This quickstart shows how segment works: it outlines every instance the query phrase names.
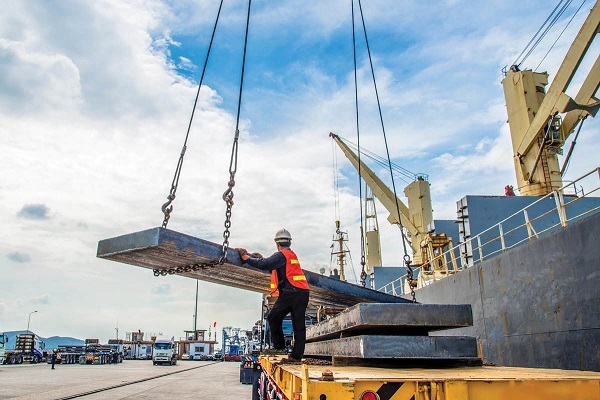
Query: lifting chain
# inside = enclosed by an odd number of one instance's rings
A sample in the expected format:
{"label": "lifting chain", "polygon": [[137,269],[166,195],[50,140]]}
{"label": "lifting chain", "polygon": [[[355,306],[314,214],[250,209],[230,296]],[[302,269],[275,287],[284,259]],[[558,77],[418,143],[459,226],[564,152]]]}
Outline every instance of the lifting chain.
{"label": "lifting chain", "polygon": [[409,255],[405,253],[404,258],[404,262],[407,268],[407,280],[408,282],[413,303],[416,303],[416,297],[414,289],[416,285],[414,283],[413,274],[413,270],[411,266],[411,262],[410,257]]}
{"label": "lifting chain", "polygon": [[239,129],[237,128],[232,148],[229,170],[230,177],[227,190],[224,192],[222,197],[226,204],[223,238],[223,242],[219,259],[215,259],[207,263],[197,263],[192,265],[181,267],[177,267],[165,269],[153,269],[155,277],[177,274],[188,273],[192,271],[196,272],[217,266],[222,265],[226,262],[226,256],[229,246],[229,242],[230,232],[233,201],[234,194],[232,189],[235,185],[235,175],[237,170]]}
{"label": "lifting chain", "polygon": [[[366,279],[367,275],[365,270],[366,262],[364,247],[365,246],[363,246],[361,254],[361,259],[360,263],[362,268],[361,267],[360,280],[361,284],[364,288],[366,285]],[[364,244],[364,235],[362,235],[362,228],[361,230],[361,234],[363,242]]]}
{"label": "lifting chain", "polygon": [[228,184],[228,189],[224,192],[222,197],[226,204],[226,208],[224,226],[222,250],[222,253],[218,263],[223,264],[226,258],[226,254],[229,246],[229,242],[231,222],[232,210],[234,193],[233,192],[233,188],[235,185],[235,175],[237,170],[238,156],[238,150],[239,130],[237,127],[233,143],[229,169],[230,178]]}
{"label": "lifting chain", "polygon": [[[186,144],[184,142],[180,155],[173,180],[169,195],[167,197],[167,202],[162,205],[161,209],[164,215],[164,219],[162,225],[163,228],[166,228],[172,211],[173,211],[173,207],[172,203],[175,199],[180,175],[185,153],[187,148]],[[186,141],[187,143],[187,136]]]}
{"label": "lifting chain", "polygon": [[188,273],[192,271],[196,272],[210,268],[215,266],[219,264],[219,261],[215,260],[214,261],[207,263],[198,264],[198,263],[191,265],[180,267],[165,269],[154,269],[153,272],[155,277],[162,276],[172,275],[175,274]]}

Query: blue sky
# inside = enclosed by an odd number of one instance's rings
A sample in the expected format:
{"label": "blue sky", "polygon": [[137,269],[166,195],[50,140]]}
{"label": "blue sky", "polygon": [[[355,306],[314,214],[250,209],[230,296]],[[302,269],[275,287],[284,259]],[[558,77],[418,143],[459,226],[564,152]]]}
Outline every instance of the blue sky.
{"label": "blue sky", "polygon": [[[196,283],[180,277],[154,278],[150,271],[95,258],[98,240],[155,227],[163,221],[160,206],[165,202],[186,130],[218,5],[216,1],[105,0],[94,2],[74,1],[8,0],[0,14],[0,170],[0,199],[5,207],[0,219],[6,236],[0,243],[0,266],[6,279],[0,280],[0,330],[24,330],[29,312],[36,310],[31,327],[42,336],[113,337],[117,321],[121,332],[141,330],[178,336],[191,327]],[[457,200],[468,194],[502,195],[504,186],[515,182],[500,72],[515,59],[556,4],[543,1],[497,1],[473,2],[454,0],[431,2],[375,0],[362,2],[392,160],[409,170],[429,174],[435,218],[454,219]],[[253,1],[242,112],[239,157],[232,222],[231,245],[271,254],[273,233],[283,226],[290,230],[303,267],[315,271],[328,266],[335,216],[331,131],[356,143],[350,1]],[[240,1],[226,1],[191,133],[170,228],[219,243],[225,214],[221,196],[227,185],[247,5]],[[248,328],[258,319],[259,295],[201,282],[199,324]],[[385,152],[360,25],[357,29],[361,145],[382,156]],[[340,153],[340,217],[355,261],[359,259],[357,178]],[[572,179],[598,166],[598,123],[591,119],[582,132],[567,178]],[[572,39],[592,5],[587,2],[540,68],[554,75]],[[398,231],[385,222],[386,214],[379,210],[384,264],[399,264]],[[573,5],[523,67],[535,68],[579,3]],[[599,46],[594,44],[589,53],[597,56]],[[576,75],[572,87],[582,80]]]}

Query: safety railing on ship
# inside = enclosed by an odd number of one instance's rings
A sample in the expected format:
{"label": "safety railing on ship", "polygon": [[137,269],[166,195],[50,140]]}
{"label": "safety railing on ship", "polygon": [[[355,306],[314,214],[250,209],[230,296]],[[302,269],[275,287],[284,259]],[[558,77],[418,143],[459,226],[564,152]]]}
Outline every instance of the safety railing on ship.
{"label": "safety railing on ship", "polygon": [[[467,237],[459,244],[438,255],[423,265],[413,268],[413,279],[410,283],[406,274],[378,289],[380,291],[398,296],[410,292],[410,284],[419,288],[430,284],[476,264],[524,243],[529,242],[562,228],[575,221],[580,220],[600,211],[600,200],[589,201],[592,197],[596,198],[600,197],[600,167],[588,173],[540,198],[521,210],[507,217],[495,225],[471,237]],[[586,191],[583,187],[592,188]]]}

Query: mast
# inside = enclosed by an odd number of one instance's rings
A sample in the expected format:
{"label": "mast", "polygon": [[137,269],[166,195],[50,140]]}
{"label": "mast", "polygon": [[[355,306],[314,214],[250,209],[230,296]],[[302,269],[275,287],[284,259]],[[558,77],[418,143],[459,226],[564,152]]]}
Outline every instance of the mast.
{"label": "mast", "polygon": [[344,249],[344,242],[348,241],[348,237],[347,232],[340,231],[340,221],[336,219],[335,223],[336,227],[336,232],[332,240],[337,244],[337,250],[332,251],[332,255],[337,255],[337,264],[339,269],[340,277],[340,281],[346,281],[345,276],[346,253],[349,253],[349,251]]}

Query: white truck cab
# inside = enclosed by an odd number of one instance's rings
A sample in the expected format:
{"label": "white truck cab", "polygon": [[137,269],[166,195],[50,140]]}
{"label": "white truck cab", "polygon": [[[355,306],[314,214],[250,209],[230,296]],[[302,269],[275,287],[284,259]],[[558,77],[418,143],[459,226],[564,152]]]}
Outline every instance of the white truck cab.
{"label": "white truck cab", "polygon": [[174,336],[170,338],[157,338],[154,343],[153,348],[153,353],[152,357],[153,361],[153,365],[162,364],[176,365],[178,357],[177,350],[174,340]]}
{"label": "white truck cab", "polygon": [[3,334],[5,333],[0,333],[0,365],[5,363],[6,361],[5,348],[6,344],[8,341],[7,335]]}

